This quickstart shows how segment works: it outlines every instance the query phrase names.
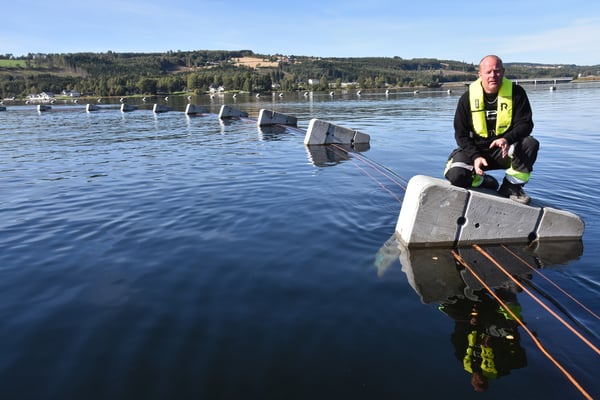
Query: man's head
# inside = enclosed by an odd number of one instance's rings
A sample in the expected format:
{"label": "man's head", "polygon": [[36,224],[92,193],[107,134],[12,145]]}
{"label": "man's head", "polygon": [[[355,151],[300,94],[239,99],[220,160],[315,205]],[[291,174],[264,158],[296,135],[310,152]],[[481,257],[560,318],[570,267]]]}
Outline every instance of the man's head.
{"label": "man's head", "polygon": [[489,94],[498,93],[504,76],[505,69],[502,61],[498,56],[492,55],[485,56],[480,62],[478,75],[481,79],[484,92]]}
{"label": "man's head", "polygon": [[476,392],[483,392],[487,390],[488,388],[488,382],[487,380],[481,372],[473,372],[471,378],[471,383],[473,387]]}

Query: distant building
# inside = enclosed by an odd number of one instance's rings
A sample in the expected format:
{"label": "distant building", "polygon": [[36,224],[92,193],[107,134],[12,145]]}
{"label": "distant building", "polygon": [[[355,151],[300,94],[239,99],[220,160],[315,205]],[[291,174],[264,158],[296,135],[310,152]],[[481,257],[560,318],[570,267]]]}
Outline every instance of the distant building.
{"label": "distant building", "polygon": [[74,90],[63,90],[62,93],[63,96],[76,97],[80,97],[81,95],[78,91]]}

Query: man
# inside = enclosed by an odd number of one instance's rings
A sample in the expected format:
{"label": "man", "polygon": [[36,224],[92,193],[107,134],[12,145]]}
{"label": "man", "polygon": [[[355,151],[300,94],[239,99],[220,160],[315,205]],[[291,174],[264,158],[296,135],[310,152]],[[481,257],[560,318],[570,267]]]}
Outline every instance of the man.
{"label": "man", "polygon": [[[525,90],[504,77],[505,69],[501,59],[494,55],[489,55],[480,60],[478,78],[459,99],[454,120],[455,137],[458,147],[450,154],[444,175],[453,185],[465,188],[479,187],[497,190],[499,194],[523,204],[529,204],[530,198],[523,190],[523,185],[528,182],[539,150],[539,142],[530,135],[533,129],[532,112]],[[492,169],[505,169],[505,176],[499,190],[497,180],[484,172]]]}

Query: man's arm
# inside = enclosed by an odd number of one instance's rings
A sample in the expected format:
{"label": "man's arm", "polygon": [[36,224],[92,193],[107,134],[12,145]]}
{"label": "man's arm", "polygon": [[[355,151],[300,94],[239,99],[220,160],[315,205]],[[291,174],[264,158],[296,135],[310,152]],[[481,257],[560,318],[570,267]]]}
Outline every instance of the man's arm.
{"label": "man's arm", "polygon": [[470,159],[473,160],[480,156],[479,152],[471,135],[472,127],[470,106],[469,103],[469,96],[468,91],[463,94],[459,100],[455,114],[454,121],[455,139],[457,144]]}

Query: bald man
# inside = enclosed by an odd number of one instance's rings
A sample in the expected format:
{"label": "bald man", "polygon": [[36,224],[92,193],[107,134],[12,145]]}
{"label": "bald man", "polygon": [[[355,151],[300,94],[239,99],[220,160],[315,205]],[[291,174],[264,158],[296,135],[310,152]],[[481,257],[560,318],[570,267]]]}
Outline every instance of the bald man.
{"label": "bald man", "polygon": [[[539,142],[531,136],[533,124],[531,107],[525,90],[504,77],[505,71],[502,60],[497,55],[489,55],[480,60],[478,78],[459,99],[454,119],[455,138],[458,146],[449,156],[444,175],[453,185],[465,188],[474,188],[479,187],[495,190],[501,195],[523,204],[529,204],[531,198],[524,193],[523,186],[529,181],[539,148]],[[504,169],[505,175],[500,189],[496,179],[484,171]]]}

